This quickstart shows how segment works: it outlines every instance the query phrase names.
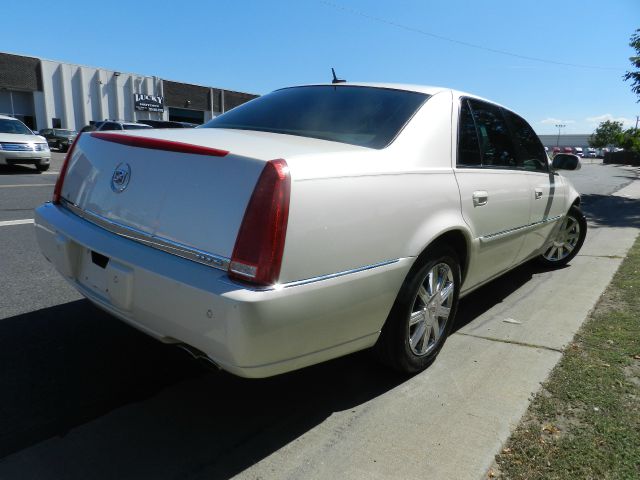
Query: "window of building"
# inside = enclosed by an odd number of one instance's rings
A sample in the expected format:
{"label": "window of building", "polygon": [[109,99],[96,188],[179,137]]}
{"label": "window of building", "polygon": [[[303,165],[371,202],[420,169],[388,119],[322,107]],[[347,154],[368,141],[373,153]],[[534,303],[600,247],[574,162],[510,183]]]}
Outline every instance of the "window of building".
{"label": "window of building", "polygon": [[55,128],[61,128],[62,124],[61,123],[61,119],[59,118],[52,118],[52,127]]}

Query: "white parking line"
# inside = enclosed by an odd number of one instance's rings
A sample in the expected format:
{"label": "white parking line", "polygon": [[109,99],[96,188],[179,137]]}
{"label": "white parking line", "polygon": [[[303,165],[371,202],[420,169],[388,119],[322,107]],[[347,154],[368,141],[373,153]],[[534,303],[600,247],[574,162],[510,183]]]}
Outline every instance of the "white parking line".
{"label": "white parking line", "polygon": [[9,188],[30,187],[41,187],[45,186],[49,187],[51,186],[55,186],[55,184],[17,184],[15,185],[0,185],[0,188]]}
{"label": "white parking line", "polygon": [[40,174],[45,175],[57,175],[61,172],[57,171],[46,171],[48,172],[43,172]]}
{"label": "white parking line", "polygon": [[32,224],[34,223],[34,219],[20,219],[18,220],[0,221],[0,227],[6,226],[19,225],[28,224]]}

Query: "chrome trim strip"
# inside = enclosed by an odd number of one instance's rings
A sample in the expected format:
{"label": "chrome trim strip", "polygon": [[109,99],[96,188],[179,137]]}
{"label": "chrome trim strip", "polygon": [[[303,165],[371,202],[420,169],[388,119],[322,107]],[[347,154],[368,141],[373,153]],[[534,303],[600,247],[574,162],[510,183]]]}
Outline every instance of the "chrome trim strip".
{"label": "chrome trim strip", "polygon": [[380,267],[385,266],[399,262],[401,259],[395,259],[364,266],[357,268],[310,278],[296,281],[289,282],[284,284],[274,286],[273,289],[288,288],[331,279],[351,274],[358,273]]}
{"label": "chrome trim strip", "polygon": [[523,226],[517,227],[503,231],[495,233],[480,237],[480,241],[484,243],[499,239],[504,238],[511,235],[533,229],[551,222],[561,219],[564,215],[557,215],[559,216],[552,217],[536,222]]}
{"label": "chrome trim strip", "polygon": [[305,279],[293,281],[285,283],[261,287],[247,284],[230,279],[228,279],[230,284],[243,287],[244,289],[261,292],[279,290],[287,288],[295,287],[332,279],[381,267],[397,263],[402,259],[400,258],[397,259],[389,260],[352,269]]}
{"label": "chrome trim strip", "polygon": [[62,205],[72,213],[95,225],[121,237],[126,238],[156,249],[190,260],[203,265],[226,271],[228,270],[230,259],[222,256],[201,250],[182,244],[165,239],[131,227],[125,226],[89,211],[84,210],[69,201],[62,199]]}

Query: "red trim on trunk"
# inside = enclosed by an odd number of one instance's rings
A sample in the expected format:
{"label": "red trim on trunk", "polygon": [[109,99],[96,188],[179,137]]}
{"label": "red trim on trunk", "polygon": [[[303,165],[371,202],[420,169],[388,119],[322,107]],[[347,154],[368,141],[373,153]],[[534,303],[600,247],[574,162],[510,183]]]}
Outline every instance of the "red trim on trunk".
{"label": "red trim on trunk", "polygon": [[228,151],[207,147],[169,140],[114,133],[96,132],[91,132],[91,136],[99,139],[134,147],[193,154],[223,157],[230,153]]}

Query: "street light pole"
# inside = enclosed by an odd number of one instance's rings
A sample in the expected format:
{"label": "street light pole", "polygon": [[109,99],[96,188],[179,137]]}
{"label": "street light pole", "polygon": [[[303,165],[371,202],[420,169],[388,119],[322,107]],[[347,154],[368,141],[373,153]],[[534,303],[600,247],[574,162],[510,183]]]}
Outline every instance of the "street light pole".
{"label": "street light pole", "polygon": [[559,147],[559,141],[560,133],[562,128],[566,127],[566,125],[564,124],[556,124],[555,127],[558,128],[557,145],[555,146]]}

